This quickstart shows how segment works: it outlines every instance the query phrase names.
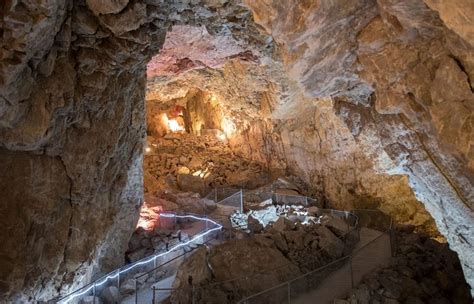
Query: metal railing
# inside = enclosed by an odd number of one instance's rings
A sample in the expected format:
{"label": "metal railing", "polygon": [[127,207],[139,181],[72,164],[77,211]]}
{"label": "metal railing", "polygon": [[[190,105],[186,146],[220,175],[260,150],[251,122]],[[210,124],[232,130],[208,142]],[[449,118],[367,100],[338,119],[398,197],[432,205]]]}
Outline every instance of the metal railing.
{"label": "metal railing", "polygon": [[[233,303],[244,300],[251,295],[243,292],[239,286],[247,286],[251,290],[253,286],[248,286],[249,279],[253,282],[265,282],[269,277],[273,276],[279,270],[285,267],[295,266],[295,262],[290,262],[272,268],[270,271],[258,272],[248,275],[205,285],[195,286],[190,286],[178,288],[155,288],[152,293],[172,293],[172,299],[177,303],[205,303],[205,297],[210,298],[215,290],[226,290],[227,299],[234,299],[229,302]],[[342,235],[336,236],[344,242],[343,254],[351,252],[355,244],[359,240],[358,217],[350,212],[327,209],[318,209],[318,215],[330,214],[342,218],[347,224],[347,229]],[[323,253],[329,249],[328,246],[318,250],[315,254],[322,256],[328,256]],[[304,267],[315,269],[314,265],[308,264]],[[328,265],[318,268],[319,269],[326,267]]]}
{"label": "metal railing", "polygon": [[[382,232],[361,247],[347,255],[324,266],[282,283],[247,297],[237,303],[244,304],[271,303],[303,303],[313,299],[317,299],[323,303],[328,303],[338,297],[343,297],[361,281],[364,275],[382,264],[383,260],[393,255],[394,251],[393,244],[393,223],[391,217],[377,210],[360,210],[353,210],[358,216],[360,221],[359,224],[363,227],[378,229],[383,229]],[[389,237],[387,252],[381,252],[387,244],[387,240],[383,240],[384,237]],[[378,253],[378,257],[373,255],[374,251]]]}
{"label": "metal railing", "polygon": [[221,230],[222,225],[208,218],[188,213],[160,213],[160,219],[172,219],[176,221],[184,220],[200,222],[203,226],[197,233],[189,238],[189,240],[172,245],[171,247],[132,263],[119,268],[101,277],[86,285],[63,297],[54,299],[48,302],[57,303],[77,303],[82,298],[88,296],[93,296],[93,301],[95,301],[95,297],[100,294],[100,291],[109,286],[116,286],[120,291],[121,283],[131,278],[136,274],[145,272],[150,269],[156,268],[160,259],[169,260],[179,255],[179,251],[183,250],[187,246],[193,244],[201,244],[205,242],[205,239],[210,237],[212,233]]}
{"label": "metal railing", "polygon": [[[210,241],[213,232],[217,232],[221,233],[222,225],[208,218],[188,213],[182,214],[162,213],[163,218],[174,218],[175,222],[178,218],[186,218],[204,222],[205,227],[185,242],[181,242],[162,252],[154,254],[131,264],[122,267],[110,273],[99,278],[62,298],[58,298],[48,302],[59,303],[76,303],[82,298],[86,296],[93,296],[94,302],[96,297],[105,286],[116,286],[120,290],[121,283],[132,278],[135,280],[135,295],[138,295],[138,286],[147,273],[155,273],[160,269],[179,259],[184,258],[187,253],[178,251],[191,244],[204,244]],[[247,193],[241,189],[233,188],[220,188],[208,194],[206,198],[218,200],[218,204],[224,201],[223,207],[226,202],[231,202],[230,205],[243,212],[245,200]],[[345,211],[317,208],[316,215],[331,214],[345,219],[348,227],[345,237],[358,231],[356,228],[359,224],[359,216],[362,215],[363,222],[369,222],[366,218],[373,220],[370,216],[366,217],[362,211],[355,210],[354,213]],[[259,197],[265,196],[272,198],[272,202],[276,204],[280,203],[310,205],[316,205],[317,201],[313,199],[302,196],[289,195],[270,193],[259,194]],[[176,289],[161,289],[153,288],[153,300],[155,297],[155,292],[172,291],[176,291]],[[197,286],[193,288],[193,301],[196,293],[205,288]],[[249,278],[248,277],[234,279],[229,281],[235,281]],[[252,298],[252,296],[247,295],[243,295],[246,300]],[[163,258],[164,262],[159,264],[159,258]],[[346,256],[338,260],[344,260],[350,256]],[[212,284],[214,285],[229,283],[228,282]],[[330,264],[316,270],[324,269]],[[377,226],[377,223],[371,223],[372,226]],[[206,242],[203,238],[209,238]],[[230,229],[231,233],[236,230]],[[358,238],[358,235],[351,238]],[[345,243],[345,253],[347,252]]]}

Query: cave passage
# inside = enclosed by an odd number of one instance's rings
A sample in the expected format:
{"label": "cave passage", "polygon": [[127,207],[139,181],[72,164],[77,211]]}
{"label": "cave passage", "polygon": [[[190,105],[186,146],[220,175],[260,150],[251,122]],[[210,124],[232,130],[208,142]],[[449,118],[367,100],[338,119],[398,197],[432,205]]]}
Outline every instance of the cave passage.
{"label": "cave passage", "polygon": [[471,303],[474,295],[474,63],[474,2],[470,0],[446,1],[423,0],[286,1],[274,0],[188,0],[184,1],[132,0],[19,0],[0,3],[0,291],[0,303],[136,304],[141,303],[357,303],[458,304]]}

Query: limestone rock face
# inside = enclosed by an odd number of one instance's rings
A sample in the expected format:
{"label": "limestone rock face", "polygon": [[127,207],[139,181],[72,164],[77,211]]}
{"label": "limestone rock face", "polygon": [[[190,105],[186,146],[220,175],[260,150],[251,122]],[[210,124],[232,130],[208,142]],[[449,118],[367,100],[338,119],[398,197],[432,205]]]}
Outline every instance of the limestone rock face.
{"label": "limestone rock face", "polygon": [[[299,115],[299,121],[305,121],[305,127],[293,121],[287,129],[283,128],[282,138],[291,166],[313,183],[318,181],[325,194],[342,204],[356,195],[374,198],[374,205],[383,196],[383,208],[391,210],[395,217],[411,217],[416,223],[427,222],[430,218],[423,212],[421,218],[417,216],[423,208],[416,200],[421,202],[434,219],[439,230],[458,253],[468,281],[474,287],[473,254],[474,194],[472,184],[472,143],[474,134],[472,128],[472,84],[473,66],[472,27],[468,12],[474,9],[473,3],[462,2],[370,0],[352,1],[283,2],[270,0],[266,1],[244,1],[252,10],[257,23],[261,24],[281,47],[282,57],[289,77],[297,83],[307,97],[318,97],[320,101],[313,101],[317,108],[309,115],[307,109]],[[285,104],[294,103],[290,97]],[[358,203],[371,200],[357,199]]]}
{"label": "limestone rock face", "polygon": [[459,1],[450,1],[428,0],[424,0],[427,6],[434,10],[438,12],[441,19],[447,27],[455,32],[462,38],[472,46],[474,43],[474,22],[471,17],[474,13],[474,7],[469,0]]}
{"label": "limestone rock face", "polygon": [[[31,1],[21,0],[2,3],[0,58],[0,220],[7,228],[0,230],[0,239],[4,245],[0,250],[0,299],[5,302],[47,300],[121,264],[128,240],[136,223],[143,196],[142,150],[145,137],[145,88],[148,100],[169,101],[182,98],[193,88],[213,93],[222,103],[223,113],[232,118],[235,129],[229,143],[237,153],[281,171],[289,171],[299,176],[333,205],[342,209],[376,207],[393,215],[397,220],[435,230],[431,218],[454,250],[458,253],[467,278],[474,287],[473,179],[473,93],[474,65],[472,27],[472,1],[390,0],[279,1],[275,0],[244,1],[251,11],[234,1],[189,1],[67,0]],[[171,35],[162,57],[156,58],[169,30]],[[154,78],[146,84],[146,63],[153,58],[149,76]]]}
{"label": "limestone rock face", "polygon": [[[183,24],[204,24],[211,16],[215,17],[209,31],[220,32],[224,19],[239,12],[247,12],[236,19],[248,20],[250,16],[248,10],[234,6],[222,7],[221,3],[166,1],[93,1],[52,0],[48,1],[15,1],[2,4],[2,14],[0,50],[0,158],[1,220],[8,228],[1,230],[0,237],[4,245],[1,250],[0,302],[48,300],[86,283],[95,275],[108,271],[121,265],[128,240],[136,224],[143,195],[142,151],[145,135],[144,97],[146,77],[145,70],[147,61],[160,49],[171,21]],[[179,15],[184,9],[192,13]]]}
{"label": "limestone rock face", "polygon": [[93,13],[97,15],[102,14],[111,14],[118,13],[127,6],[129,0],[107,0],[103,1],[91,0],[86,0],[86,2],[88,6],[93,12]]}

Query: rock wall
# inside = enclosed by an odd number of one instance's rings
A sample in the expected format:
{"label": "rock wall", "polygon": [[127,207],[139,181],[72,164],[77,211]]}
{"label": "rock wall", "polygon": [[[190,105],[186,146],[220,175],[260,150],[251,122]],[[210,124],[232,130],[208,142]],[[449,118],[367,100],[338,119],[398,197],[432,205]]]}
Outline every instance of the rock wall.
{"label": "rock wall", "polygon": [[1,202],[1,221],[7,227],[1,230],[0,238],[6,245],[0,249],[0,299],[7,301],[20,301],[47,300],[85,283],[93,276],[109,270],[121,264],[127,242],[136,223],[143,190],[141,167],[143,142],[145,137],[144,102],[146,75],[146,63],[160,50],[170,24],[209,24],[207,30],[211,34],[230,31],[236,36],[251,32],[258,41],[260,36],[253,23],[249,23],[251,15],[243,6],[226,5],[226,1],[195,1],[191,3],[179,1],[93,0],[55,0],[33,1],[6,1],[1,4],[0,81],[0,147],[2,172],[9,172],[0,176]]}
{"label": "rock wall", "polygon": [[[46,299],[84,283],[93,276],[119,265],[129,237],[136,222],[143,191],[141,166],[145,127],[144,102],[147,62],[160,50],[170,25],[207,25],[202,37],[216,36],[227,37],[212,43],[229,45],[230,52],[215,52],[218,60],[193,55],[174,64],[169,74],[190,70],[188,80],[204,91],[217,91],[207,82],[199,82],[199,77],[219,79],[213,86],[222,88],[220,98],[229,101],[226,111],[236,117],[235,125],[244,133],[234,144],[253,157],[271,162],[283,168],[288,164],[336,202],[356,204],[356,198],[366,196],[368,202],[412,217],[415,223],[428,223],[420,205],[411,197],[411,190],[433,217],[439,230],[458,253],[471,286],[474,278],[472,163],[472,80],[474,71],[472,31],[461,22],[473,5],[466,0],[447,5],[428,0],[406,1],[389,0],[325,1],[246,1],[255,19],[273,38],[260,34],[249,11],[237,2],[229,1],[48,0],[40,1],[20,0],[1,3],[0,85],[0,170],[7,173],[0,176],[1,221],[6,228],[1,230],[0,239],[5,245],[0,250],[0,298],[5,301]],[[159,83],[174,86],[171,81],[158,72]],[[252,64],[260,60],[268,73]],[[158,94],[165,95],[164,85],[157,85]],[[228,41],[229,34],[241,42]],[[273,54],[273,39],[279,47]],[[174,82],[180,88],[188,82]],[[200,43],[194,50],[203,50]],[[263,122],[252,124],[263,117]]]}
{"label": "rock wall", "polygon": [[[307,175],[307,180],[319,182],[329,196],[338,197],[337,201],[350,201],[350,192],[362,192],[377,197],[382,193],[390,203],[385,208],[416,215],[423,209],[416,202],[409,207],[403,207],[405,194],[397,197],[397,193],[413,193],[433,217],[439,230],[447,239],[452,249],[458,252],[468,282],[474,287],[473,225],[474,221],[472,175],[473,132],[472,127],[473,112],[472,73],[473,43],[470,28],[461,24],[473,7],[472,3],[441,4],[436,1],[418,1],[375,0],[306,2],[265,0],[244,2],[252,9],[255,19],[275,40],[282,54],[287,73],[307,96],[323,100],[330,98],[329,104],[315,111],[315,116],[305,120],[308,124],[301,128],[295,123],[283,137],[288,147],[296,147],[286,155],[297,154],[292,167]],[[395,188],[381,187],[380,179],[391,179]],[[412,190],[407,189],[406,181]],[[378,177],[372,173],[383,174]]]}
{"label": "rock wall", "polygon": [[[126,249],[127,239],[137,220],[137,210],[141,203],[143,190],[141,168],[142,143],[145,135],[144,123],[145,55],[141,55],[141,45],[115,36],[114,31],[107,28],[105,19],[95,17],[82,1],[7,2],[4,6],[1,74],[0,141],[2,149],[2,174],[0,181],[2,197],[2,220],[7,228],[0,232],[7,245],[2,247],[0,258],[2,264],[1,287],[2,298],[17,300],[49,299],[58,292],[85,283],[95,273],[112,269],[122,262],[122,252]],[[135,12],[133,6],[127,11]]]}

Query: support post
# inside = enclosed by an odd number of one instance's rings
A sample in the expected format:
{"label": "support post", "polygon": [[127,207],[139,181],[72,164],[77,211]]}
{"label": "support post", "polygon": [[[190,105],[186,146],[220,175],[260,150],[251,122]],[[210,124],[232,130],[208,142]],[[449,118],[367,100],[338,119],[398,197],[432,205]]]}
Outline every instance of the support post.
{"label": "support post", "polygon": [[240,210],[243,214],[243,190],[241,187],[240,194],[240,209],[242,210]]}
{"label": "support post", "polygon": [[308,198],[309,197],[305,196],[305,205],[308,206]]}
{"label": "support post", "polygon": [[120,292],[120,269],[118,270],[117,281],[117,287]]}
{"label": "support post", "polygon": [[217,188],[214,188],[215,199],[215,203],[219,202],[217,200]]}
{"label": "support post", "polygon": [[156,286],[153,285],[153,291],[152,304],[155,304],[156,300],[155,291],[156,293]]}
{"label": "support post", "polygon": [[139,280],[135,279],[135,304],[138,304],[138,281]]}
{"label": "support post", "polygon": [[93,304],[97,303],[96,302],[96,286],[94,282],[93,289]]}

